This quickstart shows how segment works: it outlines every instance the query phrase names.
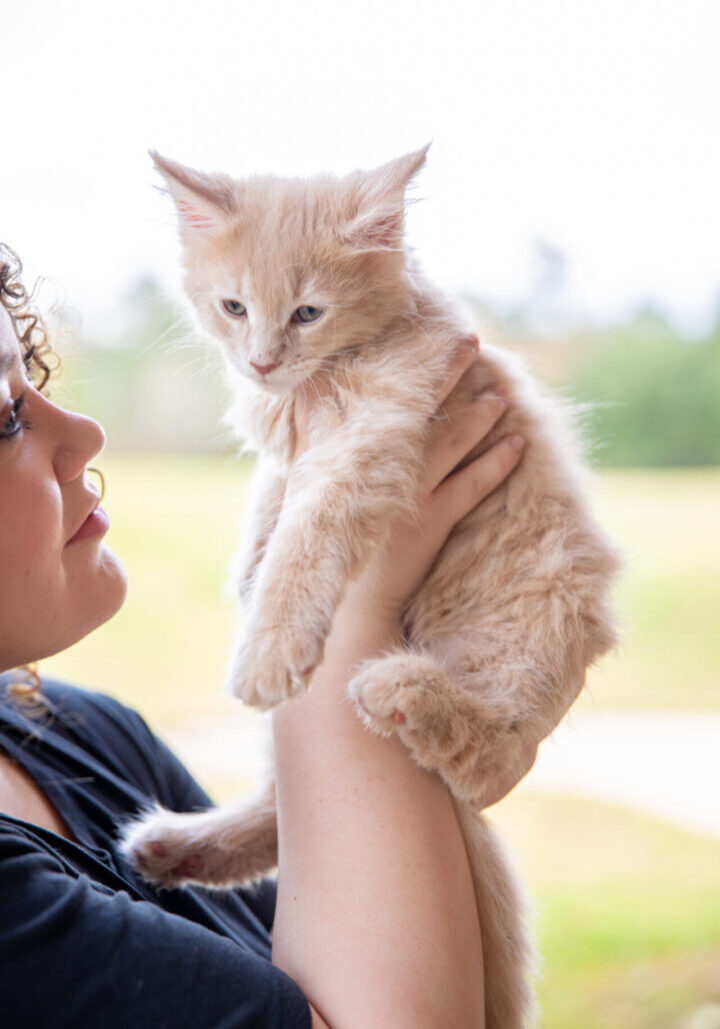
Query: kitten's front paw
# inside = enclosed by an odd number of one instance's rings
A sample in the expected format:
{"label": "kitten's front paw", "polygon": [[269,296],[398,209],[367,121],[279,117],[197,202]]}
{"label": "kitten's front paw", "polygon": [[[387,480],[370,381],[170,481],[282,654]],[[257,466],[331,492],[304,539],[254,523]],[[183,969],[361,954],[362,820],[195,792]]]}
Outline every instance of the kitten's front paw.
{"label": "kitten's front paw", "polygon": [[174,888],[190,881],[203,881],[204,862],[201,845],[197,837],[197,814],[180,814],[158,807],[123,828],[121,849],[125,855],[146,881],[168,888]]}
{"label": "kitten's front paw", "polygon": [[291,633],[265,632],[255,632],[238,649],[233,660],[228,686],[231,693],[249,705],[263,709],[273,708],[283,701],[306,690],[313,671],[322,658],[323,642],[309,637],[302,639]]}

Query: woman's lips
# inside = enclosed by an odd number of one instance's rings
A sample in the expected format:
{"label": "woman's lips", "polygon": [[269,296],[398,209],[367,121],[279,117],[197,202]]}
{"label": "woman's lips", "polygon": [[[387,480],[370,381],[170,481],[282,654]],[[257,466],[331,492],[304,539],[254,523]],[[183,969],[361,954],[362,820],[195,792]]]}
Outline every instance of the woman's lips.
{"label": "woman's lips", "polygon": [[68,544],[82,540],[96,537],[104,535],[109,527],[109,517],[102,507],[98,506],[88,516],[74,535],[68,542]]}

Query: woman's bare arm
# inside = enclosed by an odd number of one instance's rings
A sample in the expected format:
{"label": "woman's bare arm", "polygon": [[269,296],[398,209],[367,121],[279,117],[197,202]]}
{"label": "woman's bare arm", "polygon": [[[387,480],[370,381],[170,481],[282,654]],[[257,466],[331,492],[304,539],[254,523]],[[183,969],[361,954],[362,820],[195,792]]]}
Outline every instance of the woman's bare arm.
{"label": "woman's bare arm", "polygon": [[[457,462],[484,436],[503,411],[502,399],[488,394],[472,408],[452,412],[452,394],[447,400],[448,418],[438,420],[428,458],[428,477],[418,501],[418,520],[393,526],[389,544],[349,590],[336,615],[322,665],[315,672],[309,693],[278,708],[273,715],[279,822],[279,885],[273,937],[273,960],[296,980],[313,1004],[315,1025],[341,1029],[435,1029],[440,1025],[481,1028],[484,1023],[481,936],[467,857],[448,791],[439,778],[416,765],[399,739],[374,736],[365,729],[347,698],[346,687],[355,666],[399,642],[401,604],[425,577],[454,524],[499,484],[517,463],[520,455],[505,439],[468,467],[445,479]],[[447,393],[473,360],[472,351],[460,350]]]}
{"label": "woman's bare arm", "polygon": [[393,623],[366,619],[360,625],[340,623],[307,697],[287,704],[273,716],[279,817],[279,889],[273,936],[273,960],[297,981],[331,1027],[393,1027],[482,1026],[483,1005],[481,944],[468,863],[449,795],[441,781],[415,764],[399,739],[372,736],[361,723],[343,691],[355,664],[393,643]]}

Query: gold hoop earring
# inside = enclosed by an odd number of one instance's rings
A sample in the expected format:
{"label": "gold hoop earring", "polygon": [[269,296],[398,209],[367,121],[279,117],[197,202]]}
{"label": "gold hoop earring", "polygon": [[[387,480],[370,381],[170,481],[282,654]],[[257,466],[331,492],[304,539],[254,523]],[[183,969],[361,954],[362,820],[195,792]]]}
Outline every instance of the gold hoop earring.
{"label": "gold hoop earring", "polygon": [[95,474],[94,475],[98,477],[100,489],[99,496],[99,501],[102,502],[105,494],[105,479],[103,474],[98,468],[92,467],[87,467],[86,472]]}

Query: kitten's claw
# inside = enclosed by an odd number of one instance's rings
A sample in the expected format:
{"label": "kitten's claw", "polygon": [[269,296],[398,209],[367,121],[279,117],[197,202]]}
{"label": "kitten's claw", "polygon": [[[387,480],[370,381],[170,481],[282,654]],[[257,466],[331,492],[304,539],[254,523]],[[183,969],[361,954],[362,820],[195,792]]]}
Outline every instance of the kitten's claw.
{"label": "kitten's claw", "polygon": [[197,851],[197,840],[190,830],[198,816],[194,814],[183,815],[157,807],[123,829],[121,849],[131,863],[142,875],[145,880],[165,888],[174,888],[192,880],[200,881],[203,868],[203,858]]}

